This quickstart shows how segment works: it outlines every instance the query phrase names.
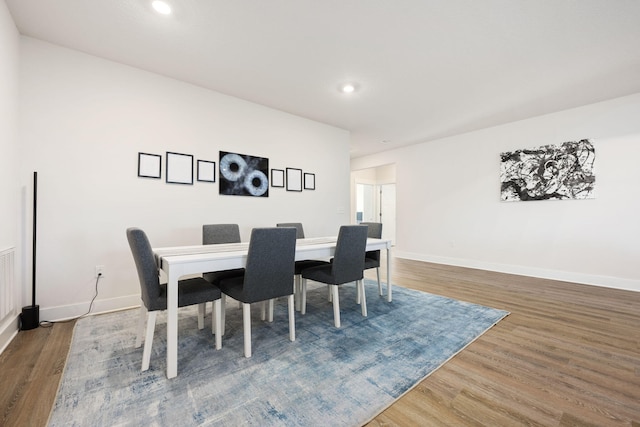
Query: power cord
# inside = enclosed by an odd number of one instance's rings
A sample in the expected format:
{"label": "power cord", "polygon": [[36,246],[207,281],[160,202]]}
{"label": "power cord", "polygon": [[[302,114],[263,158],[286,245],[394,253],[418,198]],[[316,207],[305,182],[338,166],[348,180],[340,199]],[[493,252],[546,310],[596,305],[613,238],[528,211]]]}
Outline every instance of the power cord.
{"label": "power cord", "polygon": [[86,316],[90,314],[92,309],[93,304],[98,295],[98,283],[101,277],[102,277],[102,273],[98,273],[95,284],[95,294],[90,303],[88,311],[82,315],[72,318],[64,320],[56,321],[40,321],[39,324],[42,327],[51,327],[57,323],[66,323],[77,320]]}

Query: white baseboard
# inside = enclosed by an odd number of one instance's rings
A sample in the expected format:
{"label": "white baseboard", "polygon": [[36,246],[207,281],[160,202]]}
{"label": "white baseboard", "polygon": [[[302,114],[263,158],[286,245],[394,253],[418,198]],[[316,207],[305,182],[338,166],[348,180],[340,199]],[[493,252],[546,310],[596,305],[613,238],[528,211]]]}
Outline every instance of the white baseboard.
{"label": "white baseboard", "polygon": [[17,334],[19,330],[19,314],[15,314],[17,315],[12,316],[0,325],[0,355],[4,351],[9,344]]}
{"label": "white baseboard", "polygon": [[635,280],[608,276],[592,275],[580,273],[555,270],[551,270],[507,264],[491,263],[472,260],[426,255],[395,250],[393,254],[395,257],[427,262],[471,268],[526,276],[583,284],[640,292],[640,280]]}
{"label": "white baseboard", "polygon": [[[40,321],[56,321],[65,320],[81,316],[87,313],[89,309],[90,301],[70,305],[42,308],[40,310]],[[100,300],[94,301],[91,311],[91,315],[104,313],[126,309],[140,306],[141,302],[139,294]]]}
{"label": "white baseboard", "polygon": [[[40,321],[60,321],[78,317],[86,314],[89,308],[90,301],[71,305],[44,308],[40,307],[39,317]],[[141,303],[140,294],[94,301],[91,311],[91,315],[99,314],[131,308],[139,307]],[[4,351],[19,331],[19,321],[20,313],[8,319],[0,325],[0,354]]]}

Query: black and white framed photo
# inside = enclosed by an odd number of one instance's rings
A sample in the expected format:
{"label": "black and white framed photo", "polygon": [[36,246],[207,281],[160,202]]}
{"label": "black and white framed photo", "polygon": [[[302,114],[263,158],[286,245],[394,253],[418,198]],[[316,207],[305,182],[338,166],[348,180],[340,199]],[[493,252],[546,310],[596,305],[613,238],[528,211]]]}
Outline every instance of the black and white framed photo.
{"label": "black and white framed photo", "polygon": [[142,177],[153,178],[157,179],[161,178],[161,155],[138,152],[138,177]]}
{"label": "black and white framed photo", "polygon": [[304,189],[307,190],[315,190],[315,174],[311,173],[304,173]]}
{"label": "black and white framed photo", "polygon": [[167,161],[166,183],[172,183],[193,185],[193,155],[171,152],[167,152],[166,163]]}
{"label": "black and white framed photo", "polygon": [[219,194],[258,197],[269,197],[269,159],[261,157],[250,155],[220,151],[219,154]]}
{"label": "black and white framed photo", "polygon": [[301,169],[295,168],[286,168],[286,191],[296,191],[301,192],[303,187],[302,188],[302,183],[303,173]]}
{"label": "black and white framed photo", "polygon": [[284,174],[284,170],[276,169],[271,169],[271,186],[274,187],[284,188],[284,180],[285,176]]}
{"label": "black and white framed photo", "polygon": [[588,139],[573,141],[568,141],[559,145],[551,144],[535,148],[521,149],[514,151],[501,153],[500,175],[501,185],[501,201],[528,201],[578,199],[593,199],[595,182],[594,164],[595,160],[595,149],[592,141]]}
{"label": "black and white framed photo", "polygon": [[211,161],[199,160],[197,162],[197,180],[201,182],[215,182],[215,169],[216,163]]}

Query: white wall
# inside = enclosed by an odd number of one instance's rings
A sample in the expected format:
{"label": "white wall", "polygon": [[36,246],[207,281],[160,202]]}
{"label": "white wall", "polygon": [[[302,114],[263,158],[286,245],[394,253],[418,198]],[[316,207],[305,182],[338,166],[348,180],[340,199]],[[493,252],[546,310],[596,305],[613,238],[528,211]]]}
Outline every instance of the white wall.
{"label": "white wall", "polygon": [[[3,0],[0,4],[0,251],[15,246],[18,263],[21,250],[18,240],[18,230],[20,201],[20,190],[18,182],[18,159],[17,155],[18,137],[17,119],[18,103],[19,35],[7,8],[6,4]],[[17,331],[17,313],[0,320],[0,350],[9,339]],[[21,306],[20,294],[16,291],[15,307]],[[16,271],[16,280],[20,281],[20,272]]]}
{"label": "white wall", "polygon": [[[336,235],[339,226],[349,222],[349,132],[341,130],[150,73],[24,37],[21,41],[21,104],[20,117],[24,163],[21,176],[26,181],[34,169],[39,175],[38,287],[41,318],[58,318],[84,313],[94,292],[94,267],[103,264],[107,271],[100,283],[96,310],[100,311],[139,303],[139,284],[125,235],[126,227],[138,226],[146,230],[153,246],[200,244],[202,223],[239,223],[243,240],[248,240],[251,227],[275,226],[276,222],[301,221],[308,236]],[[196,159],[215,161],[217,173],[219,150],[268,157],[270,168],[294,167],[316,174],[316,191],[289,192],[282,188],[269,188],[269,198],[218,195],[218,184],[197,182],[193,185],[165,184],[165,151],[193,154]],[[137,178],[137,152],[163,154],[163,180]]]}
{"label": "white wall", "polygon": [[18,69],[19,65],[18,60],[19,36],[8,10],[5,2],[0,2],[0,154],[0,204],[0,250],[9,247],[15,246],[17,242],[17,210],[18,204],[17,149]]}
{"label": "white wall", "polygon": [[[392,163],[397,163],[397,244],[395,255],[400,257],[640,291],[640,246],[636,243],[640,235],[640,185],[640,170],[637,160],[640,156],[640,93],[625,97],[466,134],[389,151],[352,160],[352,171]],[[591,200],[522,202],[500,202],[499,153],[586,138],[593,139],[596,152],[596,198]]]}

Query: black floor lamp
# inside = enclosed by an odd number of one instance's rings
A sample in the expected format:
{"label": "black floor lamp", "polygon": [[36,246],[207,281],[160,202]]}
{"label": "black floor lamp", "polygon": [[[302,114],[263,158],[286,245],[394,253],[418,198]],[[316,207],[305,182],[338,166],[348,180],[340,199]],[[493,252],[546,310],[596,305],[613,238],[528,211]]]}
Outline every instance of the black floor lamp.
{"label": "black floor lamp", "polygon": [[20,330],[29,330],[37,328],[39,325],[39,305],[36,305],[36,237],[37,209],[37,172],[33,172],[33,230],[32,253],[32,305],[23,307],[20,319]]}

